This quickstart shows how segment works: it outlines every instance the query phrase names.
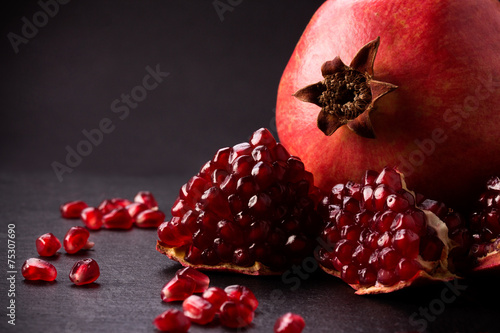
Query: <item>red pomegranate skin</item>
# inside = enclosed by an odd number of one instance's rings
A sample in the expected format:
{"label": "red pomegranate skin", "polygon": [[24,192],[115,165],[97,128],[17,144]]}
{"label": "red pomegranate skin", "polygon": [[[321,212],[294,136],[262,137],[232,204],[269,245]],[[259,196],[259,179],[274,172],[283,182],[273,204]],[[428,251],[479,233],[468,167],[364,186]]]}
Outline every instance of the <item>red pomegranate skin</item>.
{"label": "red pomegranate skin", "polygon": [[[361,171],[367,169],[379,170],[386,166],[395,166],[404,173],[409,187],[417,191],[455,206],[476,198],[487,177],[500,171],[500,2],[493,0],[425,0],[415,3],[402,0],[329,0],[322,5],[312,18],[299,41],[283,74],[278,91],[276,114],[277,130],[281,141],[291,153],[301,157],[307,169],[314,174],[316,185],[327,191],[336,183],[357,179]],[[399,88],[378,100],[378,109],[370,114],[377,139],[362,138],[343,126],[330,136],[326,136],[317,128],[316,121],[320,108],[314,104],[302,102],[291,95],[299,89],[322,80],[320,65],[338,55],[348,65],[360,47],[380,36],[380,44],[374,65],[374,79],[395,84]]]}

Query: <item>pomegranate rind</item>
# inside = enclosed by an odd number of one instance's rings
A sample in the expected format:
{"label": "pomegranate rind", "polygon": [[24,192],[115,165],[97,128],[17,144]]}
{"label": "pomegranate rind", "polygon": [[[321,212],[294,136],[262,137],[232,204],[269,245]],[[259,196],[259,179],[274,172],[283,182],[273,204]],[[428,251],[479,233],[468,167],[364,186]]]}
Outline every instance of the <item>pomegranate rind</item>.
{"label": "pomegranate rind", "polygon": [[471,270],[474,272],[484,271],[495,270],[500,270],[500,253],[498,249],[497,250],[490,252],[485,256],[479,258],[478,257],[476,266]]}
{"label": "pomegranate rind", "polygon": [[161,241],[157,240],[156,250],[169,258],[178,262],[183,266],[190,267],[200,270],[211,271],[222,271],[239,273],[247,275],[252,275],[256,276],[261,275],[279,275],[283,273],[283,271],[279,271],[271,270],[268,266],[256,261],[254,265],[247,267],[238,266],[230,263],[221,263],[215,266],[205,265],[198,265],[190,263],[184,260],[186,253],[185,247],[169,247]]}

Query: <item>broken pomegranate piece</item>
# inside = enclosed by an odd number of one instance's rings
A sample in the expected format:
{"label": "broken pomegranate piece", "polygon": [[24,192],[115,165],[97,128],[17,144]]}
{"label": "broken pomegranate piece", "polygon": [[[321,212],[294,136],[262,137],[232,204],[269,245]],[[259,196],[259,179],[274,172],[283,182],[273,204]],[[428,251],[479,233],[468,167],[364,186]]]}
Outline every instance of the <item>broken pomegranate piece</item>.
{"label": "broken pomegranate piece", "polygon": [[55,255],[57,251],[61,248],[61,244],[58,238],[51,233],[47,233],[43,235],[42,235],[36,239],[36,245],[37,251],[40,256],[51,256]]}
{"label": "broken pomegranate piece", "polygon": [[71,282],[78,286],[92,283],[97,280],[100,275],[100,270],[98,265],[96,261],[91,258],[81,260],[77,261],[72,268],[69,274],[69,278]]}
{"label": "broken pomegranate piece", "polygon": [[448,270],[448,254],[454,245],[448,236],[448,227],[436,215],[429,211],[419,209],[416,205],[415,195],[406,189],[403,175],[391,168],[385,168],[375,178],[373,170],[367,173],[362,183],[350,182],[334,186],[330,194],[324,197],[320,209],[326,222],[320,236],[324,245],[317,251],[316,255],[321,267],[327,272],[341,278],[355,289],[357,294],[386,293],[412,285],[418,280],[449,280],[457,277]]}
{"label": "broken pomegranate piece", "polygon": [[264,274],[277,274],[298,263],[311,254],[315,246],[315,240],[322,222],[315,209],[320,198],[319,191],[314,185],[312,174],[304,169],[304,165],[298,157],[291,156],[281,144],[277,143],[268,129],[260,129],[254,133],[248,142],[218,150],[214,157],[203,166],[198,174],[193,177],[180,189],[179,194],[171,209],[172,218],[158,226],[158,235],[157,250],[184,265],[210,270],[226,270],[255,275]]}
{"label": "broken pomegranate piece", "polygon": [[57,276],[57,271],[55,267],[50,263],[44,260],[35,258],[30,258],[24,262],[23,266],[21,271],[23,276],[26,280],[33,280],[54,281]]}

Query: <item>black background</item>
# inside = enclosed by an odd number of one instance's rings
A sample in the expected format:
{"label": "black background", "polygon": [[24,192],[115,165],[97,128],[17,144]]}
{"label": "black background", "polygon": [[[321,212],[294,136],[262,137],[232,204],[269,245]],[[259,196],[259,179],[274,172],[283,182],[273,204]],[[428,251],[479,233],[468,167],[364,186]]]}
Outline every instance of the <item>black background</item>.
{"label": "black background", "polygon": [[[31,22],[41,7],[36,1],[18,1],[2,9],[0,120],[0,203],[1,221],[0,271],[1,281],[0,308],[1,328],[15,332],[94,332],[153,332],[152,319],[167,308],[180,306],[163,304],[159,296],[161,288],[180,266],[154,251],[156,235],[155,230],[107,231],[91,232],[96,245],[94,250],[71,256],[63,253],[49,260],[58,268],[59,275],[55,284],[24,281],[20,273],[22,262],[30,257],[36,257],[35,238],[49,231],[62,239],[68,227],[81,223],[59,218],[58,206],[65,201],[81,199],[94,206],[106,198],[118,196],[132,198],[138,190],[151,190],[156,196],[162,210],[168,212],[181,186],[219,148],[245,141],[256,128],[267,127],[275,133],[274,118],[275,97],[281,74],[303,29],[322,1],[220,1],[234,5],[220,17],[211,1],[72,1],[59,7],[58,12],[31,38],[15,52],[7,36],[11,32],[21,36],[24,16]],[[277,317],[289,310],[303,315],[307,324],[305,332],[411,332],[425,327],[432,332],[497,332],[498,305],[488,305],[490,299],[497,303],[499,290],[489,277],[458,282],[463,288],[451,302],[444,304],[442,295],[454,296],[444,284],[386,295],[357,297],[349,286],[317,270],[308,275],[303,271],[290,280],[279,277],[252,277],[210,272],[212,284],[221,287],[235,283],[247,285],[254,291],[261,303],[253,325],[243,332],[270,332]],[[81,131],[96,129],[103,118],[109,118],[115,128],[71,170],[58,179],[51,166],[55,161],[65,165],[67,145],[74,150],[85,137]],[[111,108],[111,103],[141,84],[148,66],[157,67],[170,74],[122,120]],[[91,256],[102,266],[98,283],[85,287],[74,287],[66,276],[75,260]],[[8,297],[7,234],[9,224],[14,224],[16,233],[16,268],[15,297]],[[11,298],[16,302],[16,327],[9,325],[6,307]],[[190,332],[229,331],[218,326],[204,327],[193,325]],[[430,319],[424,321],[419,312],[429,310]]]}

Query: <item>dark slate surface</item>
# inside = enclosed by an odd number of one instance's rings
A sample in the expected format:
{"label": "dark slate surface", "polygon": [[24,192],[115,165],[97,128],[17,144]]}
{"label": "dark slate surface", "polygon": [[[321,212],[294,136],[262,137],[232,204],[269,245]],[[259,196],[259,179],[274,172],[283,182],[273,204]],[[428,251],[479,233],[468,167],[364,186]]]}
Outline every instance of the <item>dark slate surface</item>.
{"label": "dark slate surface", "polygon": [[[155,316],[171,306],[160,302],[160,289],[181,266],[154,251],[156,232],[152,230],[106,231],[91,232],[96,245],[94,250],[72,256],[62,253],[51,260],[60,272],[56,283],[35,283],[24,281],[20,273],[21,264],[30,257],[36,257],[35,238],[49,231],[62,238],[69,227],[81,222],[60,219],[58,208],[64,201],[82,199],[95,206],[103,199],[116,196],[132,198],[138,190],[151,190],[156,196],[162,209],[168,212],[181,186],[219,148],[246,140],[252,131],[263,126],[275,131],[274,114],[276,91],[281,74],[304,27],[322,1],[251,1],[221,0],[232,7],[221,18],[214,8],[215,1],[156,0],[68,1],[15,52],[7,37],[10,32],[21,35],[25,20],[32,22],[34,16],[43,19],[38,1],[18,0],[1,9],[0,74],[0,254],[2,258],[0,286],[1,332],[154,332],[151,322]],[[222,287],[236,283],[251,287],[261,303],[253,325],[245,332],[270,332],[276,318],[287,311],[301,313],[307,322],[306,332],[407,332],[426,329],[430,332],[497,332],[499,284],[492,277],[459,282],[459,295],[454,295],[445,284],[392,294],[369,297],[356,296],[350,287],[318,270],[310,269],[308,274],[303,269],[285,277],[252,277],[210,272],[213,285]],[[67,147],[74,150],[85,137],[82,131],[95,129],[106,117],[115,128],[59,181],[51,166],[53,162],[65,163]],[[157,67],[170,74],[121,120],[122,111],[114,114],[111,104],[141,84],[148,67]],[[72,285],[67,276],[75,260],[91,256],[100,264],[102,275],[95,285],[79,288]],[[8,224],[15,224],[15,296],[9,293],[7,254]],[[15,298],[15,326],[8,325],[7,306]],[[193,325],[191,332],[212,332],[229,331],[217,326],[206,328]]]}

